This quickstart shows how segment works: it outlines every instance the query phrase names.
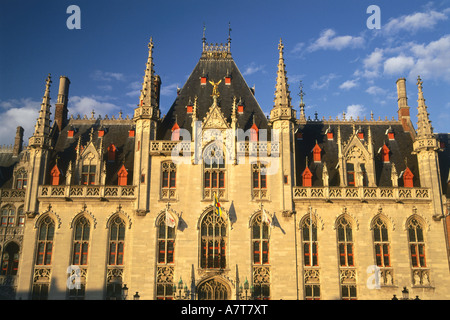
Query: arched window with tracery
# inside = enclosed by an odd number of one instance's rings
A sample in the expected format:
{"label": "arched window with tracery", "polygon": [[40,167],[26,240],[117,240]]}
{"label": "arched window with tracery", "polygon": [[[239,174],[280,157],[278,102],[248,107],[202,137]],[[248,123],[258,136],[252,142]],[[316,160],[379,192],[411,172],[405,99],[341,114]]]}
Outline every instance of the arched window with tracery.
{"label": "arched window with tracery", "polygon": [[36,254],[36,265],[51,265],[54,242],[55,226],[53,219],[48,216],[41,221],[39,226],[38,235],[37,247]]}
{"label": "arched window with tracery", "polygon": [[109,237],[109,245],[108,264],[111,266],[124,265],[124,255],[125,227],[125,223],[119,216],[115,216],[112,220],[110,224]]}
{"label": "arched window with tracery", "polygon": [[226,172],[225,165],[225,159],[223,149],[221,145],[215,143],[208,146],[205,150],[203,154],[203,166],[204,177],[203,181],[204,193],[204,198],[212,198],[214,193],[215,192],[219,198],[223,198],[225,194],[225,176]]}
{"label": "arched window with tracery", "polygon": [[379,267],[390,267],[391,265],[390,249],[389,234],[387,224],[385,220],[378,216],[373,223],[373,235],[375,254],[376,265]]}
{"label": "arched window with tracery", "polygon": [[76,221],[74,231],[73,241],[73,245],[72,264],[75,265],[82,265],[84,266],[88,264],[89,241],[90,237],[90,225],[89,221],[86,217],[82,216]]}
{"label": "arched window with tracery", "polygon": [[203,218],[201,222],[201,243],[200,262],[201,268],[208,269],[222,269],[226,268],[226,257],[227,235],[227,223],[223,216],[219,217],[213,211],[209,211]]}
{"label": "arched window with tracery", "polygon": [[170,213],[168,211],[159,218],[157,225],[157,263],[156,286],[156,300],[173,300],[173,290],[174,282],[173,275],[174,271],[175,227],[175,222]]}
{"label": "arched window with tracery", "polygon": [[302,234],[303,254],[304,266],[309,267],[315,267],[319,266],[318,257],[318,253],[317,230],[317,222],[313,219],[311,223],[311,219],[309,216],[302,220]]}
{"label": "arched window with tracery", "polygon": [[22,168],[18,170],[17,171],[15,175],[15,185],[16,189],[26,189],[27,185],[27,173],[25,169]]}
{"label": "arched window with tracery", "polygon": [[226,286],[221,282],[214,279],[211,279],[199,285],[198,290],[198,296],[199,300],[227,300],[228,298],[228,291]]}
{"label": "arched window with tracery", "polygon": [[346,300],[353,300],[357,299],[356,273],[355,266],[353,238],[353,228],[351,220],[345,215],[339,218],[337,222],[338,253],[339,257],[340,275],[341,299]]}
{"label": "arched window with tracery", "polygon": [[19,246],[14,242],[9,242],[5,247],[3,251],[2,260],[1,275],[4,276],[13,276],[17,275],[18,268],[19,262]]}
{"label": "arched window with tracery", "polygon": [[259,214],[253,219],[252,226],[252,246],[253,260],[253,264],[260,265],[269,264],[269,224],[263,221],[263,215]]}
{"label": "arched window with tracery", "polygon": [[15,208],[11,205],[5,205],[1,210],[1,226],[4,227],[11,227],[15,226]]}
{"label": "arched window with tracery", "polygon": [[423,226],[421,222],[415,216],[409,220],[407,225],[408,231],[408,237],[410,252],[411,264],[413,268],[423,268],[427,266],[426,264],[425,243]]}

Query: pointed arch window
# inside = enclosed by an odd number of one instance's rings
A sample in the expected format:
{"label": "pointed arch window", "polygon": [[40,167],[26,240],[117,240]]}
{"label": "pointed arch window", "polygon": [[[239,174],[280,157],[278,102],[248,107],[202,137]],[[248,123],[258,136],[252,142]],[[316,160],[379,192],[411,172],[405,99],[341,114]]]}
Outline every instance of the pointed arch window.
{"label": "pointed arch window", "polygon": [[15,208],[11,205],[7,205],[3,207],[1,211],[1,226],[4,227],[10,227],[15,226],[15,221],[16,215]]}
{"label": "pointed arch window", "polygon": [[258,162],[252,164],[252,186],[254,190],[267,189],[267,174],[266,176],[267,170],[267,165],[264,163]]}
{"label": "pointed arch window", "polygon": [[262,265],[269,264],[269,225],[267,221],[263,221],[263,214],[259,213],[253,221],[252,226],[252,242],[253,264]]}
{"label": "pointed arch window", "polygon": [[27,185],[27,172],[22,168],[23,169],[19,169],[16,173],[16,181],[15,179],[16,185],[16,189],[26,189]]}
{"label": "pointed arch window", "polygon": [[417,268],[421,268],[426,267],[425,242],[424,239],[424,233],[422,224],[415,218],[411,218],[408,224],[408,236],[410,252],[411,261],[412,267]]}
{"label": "pointed arch window", "polygon": [[384,219],[379,217],[374,220],[373,226],[373,234],[375,254],[376,265],[379,267],[391,267],[390,249],[389,236],[387,225]]}
{"label": "pointed arch window", "polygon": [[51,265],[54,242],[55,224],[52,218],[48,216],[41,221],[39,226],[38,235],[37,247],[36,254],[36,265]]}
{"label": "pointed arch window", "polygon": [[303,253],[304,267],[319,267],[318,254],[317,229],[316,221],[311,221],[311,217],[308,217],[303,220],[302,227],[302,235]]}
{"label": "pointed arch window", "polygon": [[89,220],[85,217],[81,217],[76,221],[75,225],[73,239],[73,246],[72,265],[87,265],[88,263],[89,242],[90,236],[90,225]]}
{"label": "pointed arch window", "polygon": [[354,255],[352,227],[351,223],[347,217],[341,217],[337,223],[338,247],[339,259],[339,263],[341,267],[354,267]]}
{"label": "pointed arch window", "polygon": [[211,198],[214,192],[220,197],[223,197],[225,189],[225,175],[226,171],[225,166],[225,158],[221,146],[217,144],[212,144],[206,148],[204,154],[203,158],[204,166],[204,180],[203,180],[205,192],[205,198]]}
{"label": "pointed arch window", "polygon": [[159,219],[158,226],[158,247],[157,258],[158,264],[169,264],[174,263],[175,236],[175,227],[172,227],[167,224],[166,221],[168,217],[165,215],[171,215],[168,212]]}
{"label": "pointed arch window", "polygon": [[390,151],[388,147],[384,144],[381,151],[382,153],[382,161],[385,163],[389,163],[390,161],[389,153]]}
{"label": "pointed arch window", "polygon": [[6,276],[13,276],[17,275],[19,260],[19,246],[14,242],[9,242],[5,247],[3,251],[2,260],[1,275]]}
{"label": "pointed arch window", "polygon": [[201,235],[200,264],[202,269],[226,269],[226,264],[227,228],[227,223],[223,216],[218,216],[211,211],[205,215],[201,222]]}
{"label": "pointed arch window", "polygon": [[108,265],[113,266],[119,266],[124,264],[125,227],[125,222],[117,215],[111,222],[110,226],[109,235],[109,242]]}
{"label": "pointed arch window", "polygon": [[250,129],[250,141],[253,142],[257,142],[258,140],[258,134],[259,130],[255,123],[253,123],[252,127]]}

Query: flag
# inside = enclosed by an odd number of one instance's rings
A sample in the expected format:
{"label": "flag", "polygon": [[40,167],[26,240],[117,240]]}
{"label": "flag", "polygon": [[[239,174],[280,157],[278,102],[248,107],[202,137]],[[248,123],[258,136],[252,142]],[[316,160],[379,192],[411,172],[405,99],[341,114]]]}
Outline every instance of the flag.
{"label": "flag", "polygon": [[220,203],[218,201],[216,193],[214,193],[214,202],[215,212],[219,218],[220,217],[222,216],[222,211]]}
{"label": "flag", "polygon": [[262,211],[262,222],[268,224],[270,226],[272,222],[270,217],[265,210],[264,208]]}
{"label": "flag", "polygon": [[165,217],[166,225],[169,227],[174,228],[176,224],[175,225],[175,221],[171,215],[168,211],[166,207],[165,213]]}

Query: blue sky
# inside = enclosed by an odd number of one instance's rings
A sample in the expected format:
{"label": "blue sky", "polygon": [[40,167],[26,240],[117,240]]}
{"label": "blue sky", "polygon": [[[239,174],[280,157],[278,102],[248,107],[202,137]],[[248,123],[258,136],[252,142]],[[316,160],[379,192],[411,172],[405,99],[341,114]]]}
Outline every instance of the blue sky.
{"label": "blue sky", "polygon": [[[177,87],[182,87],[201,55],[203,23],[205,24],[207,42],[219,43],[227,41],[229,21],[231,23],[232,55],[249,86],[255,86],[257,99],[264,112],[269,113],[273,103],[279,39],[283,38],[286,67],[293,105],[299,110],[299,81],[302,79],[307,116],[342,117],[342,111],[349,116],[369,117],[372,110],[376,119],[397,116],[396,80],[400,77],[407,78],[407,90],[413,123],[416,125],[417,103],[417,75],[422,77],[425,98],[435,132],[449,132],[450,108],[450,1],[403,1],[329,0],[307,1],[229,0],[219,2],[198,0],[184,1],[117,1],[54,0],[42,1],[1,0],[0,5],[0,145],[13,143],[16,125],[23,125],[26,139],[32,134],[42,98],[47,74],[51,73],[53,82],[51,90],[52,107],[56,100],[60,75],[67,75],[70,80],[69,114],[89,115],[94,108],[96,115],[118,116],[120,110],[131,117],[138,100],[148,52],[149,37],[153,36],[155,72],[162,78],[161,109],[164,115],[175,99]],[[66,13],[67,7],[73,4],[79,6],[81,13],[81,30],[67,29],[66,22],[71,14]],[[366,11],[369,5],[378,5],[381,13],[381,29],[369,29],[365,23],[370,16]]]}

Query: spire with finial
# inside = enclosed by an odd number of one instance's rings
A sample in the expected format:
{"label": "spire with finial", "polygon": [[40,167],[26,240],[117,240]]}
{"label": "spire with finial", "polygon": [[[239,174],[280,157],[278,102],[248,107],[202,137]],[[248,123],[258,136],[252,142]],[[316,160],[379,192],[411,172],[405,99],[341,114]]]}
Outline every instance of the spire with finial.
{"label": "spire with finial", "polygon": [[299,94],[300,98],[300,121],[306,121],[305,110],[305,105],[303,101],[303,98],[305,94],[303,90],[303,85],[301,80],[300,82],[300,87],[299,85],[300,90]]}
{"label": "spire with finial", "polygon": [[49,135],[50,131],[50,106],[51,108],[50,101],[50,87],[52,82],[51,79],[51,74],[48,74],[46,79],[45,90],[38,117],[35,127],[34,136],[40,136],[40,137]]}
{"label": "spire with finial", "polygon": [[417,138],[429,138],[433,137],[433,129],[431,125],[431,121],[429,119],[429,115],[427,111],[427,108],[423,94],[423,82],[419,76],[417,81],[418,89],[418,118],[417,127],[418,125],[417,134]]}
{"label": "spire with finial", "polygon": [[276,86],[275,88],[275,92],[274,107],[291,107],[291,99],[289,90],[289,86],[287,82],[287,79],[283,54],[284,46],[281,37],[278,45],[279,57]]}
{"label": "spire with finial", "polygon": [[156,106],[156,91],[154,88],[154,71],[153,54],[153,50],[154,44],[151,36],[148,46],[149,50],[147,63],[146,64],[146,68],[144,76],[144,81],[142,85],[142,88],[140,96],[140,106]]}
{"label": "spire with finial", "polygon": [[228,50],[230,53],[231,49],[231,31],[232,31],[230,22],[229,21],[228,28]]}
{"label": "spire with finial", "polygon": [[205,51],[206,43],[206,26],[204,22],[203,24],[203,30],[202,45],[203,46],[202,50],[203,52]]}
{"label": "spire with finial", "polygon": [[279,56],[275,92],[274,105],[271,111],[270,116],[270,121],[281,120],[288,120],[295,121],[296,117],[296,111],[292,108],[289,87],[287,80],[283,54],[284,45],[283,44],[281,38],[278,46]]}

